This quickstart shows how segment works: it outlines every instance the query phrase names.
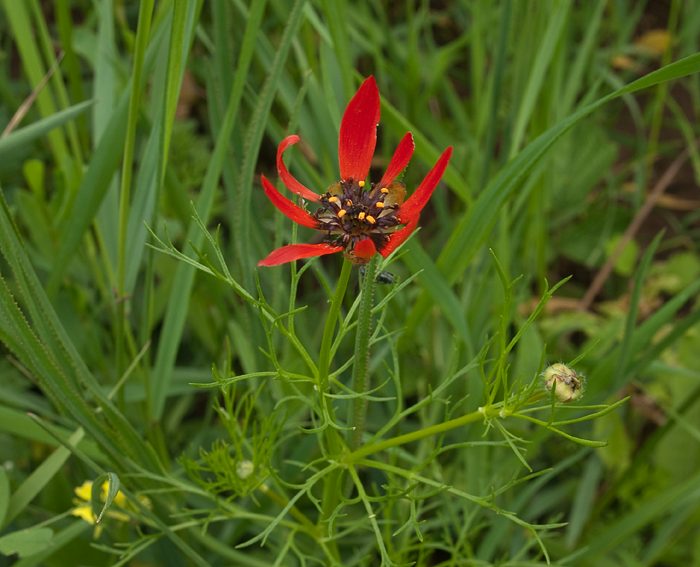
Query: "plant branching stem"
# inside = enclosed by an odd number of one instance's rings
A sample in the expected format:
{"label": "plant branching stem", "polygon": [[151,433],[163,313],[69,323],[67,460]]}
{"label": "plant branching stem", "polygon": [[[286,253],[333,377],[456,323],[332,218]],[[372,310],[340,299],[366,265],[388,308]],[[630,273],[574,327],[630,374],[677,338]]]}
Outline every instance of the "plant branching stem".
{"label": "plant branching stem", "polygon": [[500,410],[495,406],[485,407],[451,420],[443,422],[418,430],[364,446],[359,448],[348,454],[344,457],[343,462],[350,464],[355,463],[368,456],[390,448],[406,444],[469,424],[484,419],[497,416]]}

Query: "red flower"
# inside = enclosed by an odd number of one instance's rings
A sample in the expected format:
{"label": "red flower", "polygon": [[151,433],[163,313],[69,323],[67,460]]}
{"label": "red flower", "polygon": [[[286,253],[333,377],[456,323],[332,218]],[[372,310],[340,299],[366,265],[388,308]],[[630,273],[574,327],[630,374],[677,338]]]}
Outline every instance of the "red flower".
{"label": "red flower", "polygon": [[338,150],[341,180],[330,187],[326,193],[320,195],[309,189],[292,176],[284,164],[283,154],[291,146],[299,142],[299,135],[289,135],[279,144],[277,152],[277,169],[282,182],[291,191],[320,206],[313,215],[282,195],[265,176],[260,176],[264,191],[274,206],[296,223],[325,233],[324,242],[317,244],[293,244],[278,248],[257,264],[260,266],[274,266],[299,259],[330,254],[343,251],[348,259],[356,263],[365,263],[377,252],[386,257],[398,247],[416,228],[420,214],[444,173],[452,153],[452,147],[448,147],[412,195],[405,201],[405,185],[394,180],[408,164],[414,151],[413,137],[409,131],[399,143],[381,180],[368,186],[366,182],[376,144],[376,131],[380,115],[380,99],[375,80],[370,76],[362,84],[347,106],[340,127]]}

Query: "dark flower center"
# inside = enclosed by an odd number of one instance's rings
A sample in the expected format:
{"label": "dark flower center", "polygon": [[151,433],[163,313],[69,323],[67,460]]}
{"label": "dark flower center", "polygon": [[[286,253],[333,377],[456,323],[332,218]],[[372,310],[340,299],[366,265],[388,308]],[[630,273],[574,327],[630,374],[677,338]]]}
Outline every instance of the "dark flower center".
{"label": "dark flower center", "polygon": [[389,187],[378,187],[373,183],[368,190],[364,181],[359,182],[349,179],[332,185],[326,193],[321,196],[320,207],[313,216],[319,221],[319,229],[327,232],[326,241],[331,244],[344,246],[347,252],[351,252],[359,241],[370,238],[379,251],[386,243],[391,233],[395,231],[400,222],[395,215],[403,199],[403,185],[393,184]]}

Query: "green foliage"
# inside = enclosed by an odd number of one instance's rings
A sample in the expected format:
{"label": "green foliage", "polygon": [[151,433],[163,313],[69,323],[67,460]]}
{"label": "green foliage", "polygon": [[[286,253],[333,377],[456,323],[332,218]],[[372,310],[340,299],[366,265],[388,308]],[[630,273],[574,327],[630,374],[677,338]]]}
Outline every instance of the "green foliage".
{"label": "green foliage", "polygon": [[[699,274],[696,188],[700,175],[698,144],[700,12],[694,2],[581,2],[554,0],[377,3],[316,0],[84,2],[0,0],[0,118],[9,125],[0,138],[0,565],[358,565],[691,565],[700,562],[700,497]],[[411,193],[447,145],[455,155],[420,222],[421,229],[390,258],[373,261],[364,274],[335,255],[275,268],[255,267],[271,248],[310,238],[275,212],[258,186],[259,173],[281,186],[275,171],[275,146],[289,133],[303,139],[285,158],[299,181],[320,193],[338,180],[337,137],[342,111],[362,78],[374,74],[382,96],[380,134],[370,177],[380,176],[404,132],[413,132],[417,151],[402,177]],[[552,386],[551,364],[568,364],[585,383],[582,397]]]}
{"label": "green foliage", "polygon": [[[222,386],[224,405],[216,404],[215,410],[222,425],[228,434],[228,440],[218,439],[214,441],[210,450],[200,448],[197,460],[183,456],[182,464],[188,475],[208,492],[215,495],[235,499],[249,494],[260,487],[270,474],[270,464],[273,454],[273,448],[278,443],[279,429],[276,412],[263,417],[258,415],[258,400],[262,387],[258,387],[256,392],[247,392],[239,396],[234,385]],[[215,375],[219,380],[224,381],[223,377],[215,371]]]}

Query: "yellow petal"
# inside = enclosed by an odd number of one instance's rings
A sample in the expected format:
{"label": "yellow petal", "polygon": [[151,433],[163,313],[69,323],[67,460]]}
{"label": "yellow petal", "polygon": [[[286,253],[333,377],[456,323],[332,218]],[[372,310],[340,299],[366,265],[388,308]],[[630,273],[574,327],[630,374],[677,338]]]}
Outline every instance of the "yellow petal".
{"label": "yellow petal", "polygon": [[93,515],[91,506],[88,504],[75,507],[71,512],[71,515],[78,517],[91,524],[95,524],[95,519]]}
{"label": "yellow petal", "polygon": [[74,493],[81,499],[87,502],[90,502],[91,498],[92,484],[94,484],[90,481],[84,481],[79,487],[74,488]]}
{"label": "yellow petal", "polygon": [[[126,498],[124,494],[119,490],[113,500],[112,504],[123,508],[126,503]],[[101,497],[103,502],[105,502],[107,498],[109,489],[109,484],[107,480],[102,484],[101,491]]]}

